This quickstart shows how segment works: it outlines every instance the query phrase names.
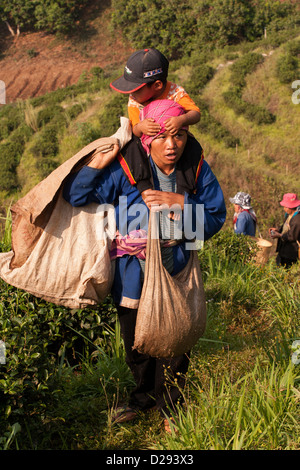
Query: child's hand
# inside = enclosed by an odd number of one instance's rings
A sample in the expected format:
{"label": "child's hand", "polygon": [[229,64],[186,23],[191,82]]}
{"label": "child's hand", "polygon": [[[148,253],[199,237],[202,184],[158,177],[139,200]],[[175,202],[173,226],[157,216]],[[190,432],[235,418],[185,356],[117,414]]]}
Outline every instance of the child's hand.
{"label": "child's hand", "polygon": [[181,116],[176,116],[178,117],[172,117],[167,119],[164,123],[165,129],[172,135],[174,135],[178,133],[182,126],[182,123]]}
{"label": "child's hand", "polygon": [[150,118],[146,118],[146,119],[142,121],[138,124],[139,130],[141,133],[150,136],[154,136],[160,131],[161,127],[154,119]]}

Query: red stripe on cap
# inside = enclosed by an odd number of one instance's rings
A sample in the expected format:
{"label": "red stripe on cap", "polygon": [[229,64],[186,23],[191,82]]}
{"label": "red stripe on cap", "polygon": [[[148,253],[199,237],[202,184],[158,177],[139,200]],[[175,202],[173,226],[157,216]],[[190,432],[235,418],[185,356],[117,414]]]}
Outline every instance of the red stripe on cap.
{"label": "red stripe on cap", "polygon": [[112,84],[111,82],[110,87],[113,89],[118,92],[125,94],[129,94],[138,90],[145,85],[146,85],[146,83],[142,83],[142,84],[135,88],[130,90],[131,91],[124,91],[119,89],[112,85]]}

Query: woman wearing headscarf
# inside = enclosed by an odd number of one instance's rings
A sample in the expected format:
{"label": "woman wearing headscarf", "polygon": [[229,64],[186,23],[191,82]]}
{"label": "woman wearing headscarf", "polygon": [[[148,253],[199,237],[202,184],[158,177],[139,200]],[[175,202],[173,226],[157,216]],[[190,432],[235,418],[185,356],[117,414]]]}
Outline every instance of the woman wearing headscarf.
{"label": "woman wearing headscarf", "polygon": [[[126,354],[126,361],[132,371],[136,385],[130,396],[128,405],[114,416],[114,421],[124,422],[135,418],[139,412],[148,410],[155,406],[164,417],[170,414],[170,410],[182,397],[181,390],[184,385],[189,363],[189,353],[173,358],[155,358],[133,349],[137,312],[143,281],[143,265],[146,255],[146,227],[136,226],[134,230],[129,231],[134,205],[138,203],[140,212],[144,208],[147,214],[152,205],[169,205],[177,204],[183,209],[185,204],[189,205],[195,213],[197,204],[204,205],[204,239],[208,239],[220,230],[225,220],[226,210],[222,191],[216,178],[202,156],[199,144],[189,137],[186,129],[182,129],[174,136],[164,129],[164,123],[170,112],[174,115],[181,115],[184,111],[181,106],[169,100],[155,101],[155,107],[150,104],[145,110],[161,127],[157,135],[150,138],[144,136],[142,140],[148,155],[139,146],[142,142],[134,138],[121,152],[115,151],[108,154],[98,154],[89,164],[70,176],[64,189],[64,198],[74,206],[83,206],[93,201],[102,204],[114,204],[116,217],[117,235],[110,254],[115,260],[115,276],[111,293],[117,308]],[[186,265],[190,254],[184,240],[178,239],[172,247],[163,241],[161,249],[163,264],[172,276],[181,271]],[[128,154],[135,155],[137,148],[143,152],[143,158],[149,162],[152,176],[152,186],[141,193],[138,189],[125,159]],[[198,165],[190,165],[190,159],[193,154],[198,157]],[[177,381],[167,386],[166,372]],[[121,223],[125,219],[127,223],[126,230],[122,232]],[[126,196],[126,205],[124,208],[124,196]]]}
{"label": "woman wearing headscarf", "polygon": [[278,265],[289,267],[298,260],[298,252],[300,240],[300,201],[295,193],[285,193],[280,204],[284,209],[285,213],[283,225],[279,228],[270,228],[269,231],[271,238],[278,239],[276,252],[278,253],[276,261]]}
{"label": "woman wearing headscarf", "polygon": [[233,198],[229,198],[230,202],[234,204],[235,213],[233,218],[234,232],[237,234],[242,234],[251,236],[255,236],[256,231],[257,219],[256,215],[251,205],[251,199],[250,195],[244,192],[238,192]]}

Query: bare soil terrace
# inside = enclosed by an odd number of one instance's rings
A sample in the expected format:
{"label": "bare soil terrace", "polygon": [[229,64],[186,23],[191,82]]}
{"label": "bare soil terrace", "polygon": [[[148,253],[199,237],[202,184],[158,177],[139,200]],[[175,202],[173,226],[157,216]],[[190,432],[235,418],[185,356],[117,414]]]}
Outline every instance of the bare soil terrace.
{"label": "bare soil terrace", "polygon": [[5,83],[6,91],[6,103],[10,103],[20,99],[25,99],[42,95],[48,92],[76,83],[84,70],[88,71],[93,67],[97,66],[109,71],[122,66],[131,52],[130,46],[122,39],[120,34],[109,29],[110,9],[107,8],[94,18],[87,18],[83,26],[78,27],[78,35],[74,34],[71,38],[62,38],[42,32],[23,32],[17,37],[11,36],[3,22],[0,28],[0,79]]}

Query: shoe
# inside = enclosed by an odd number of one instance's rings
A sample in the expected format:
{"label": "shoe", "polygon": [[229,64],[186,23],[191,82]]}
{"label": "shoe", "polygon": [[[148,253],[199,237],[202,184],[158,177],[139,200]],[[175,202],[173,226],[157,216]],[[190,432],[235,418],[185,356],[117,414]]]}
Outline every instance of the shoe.
{"label": "shoe", "polygon": [[112,424],[117,423],[124,423],[132,420],[137,416],[138,412],[138,411],[132,408],[128,407],[123,407],[123,408],[115,410],[115,413],[112,418]]}

